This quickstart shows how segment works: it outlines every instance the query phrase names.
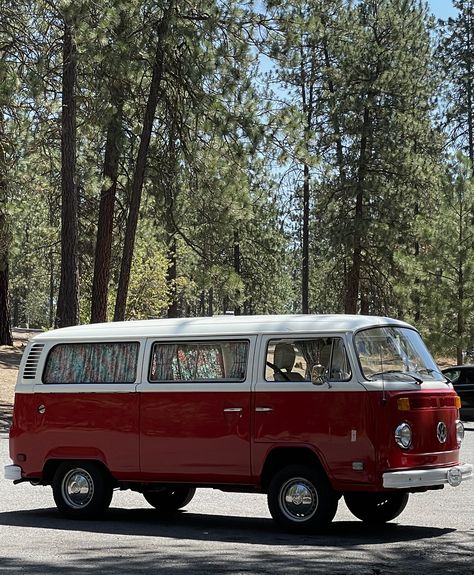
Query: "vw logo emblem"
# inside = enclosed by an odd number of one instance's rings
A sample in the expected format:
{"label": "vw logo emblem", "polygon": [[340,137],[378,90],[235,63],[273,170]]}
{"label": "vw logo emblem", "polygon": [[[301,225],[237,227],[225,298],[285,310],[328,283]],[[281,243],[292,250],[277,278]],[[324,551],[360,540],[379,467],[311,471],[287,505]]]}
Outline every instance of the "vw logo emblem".
{"label": "vw logo emblem", "polygon": [[448,435],[446,424],[443,422],[439,422],[437,426],[437,437],[439,442],[441,443],[445,443],[447,439],[447,433]]}

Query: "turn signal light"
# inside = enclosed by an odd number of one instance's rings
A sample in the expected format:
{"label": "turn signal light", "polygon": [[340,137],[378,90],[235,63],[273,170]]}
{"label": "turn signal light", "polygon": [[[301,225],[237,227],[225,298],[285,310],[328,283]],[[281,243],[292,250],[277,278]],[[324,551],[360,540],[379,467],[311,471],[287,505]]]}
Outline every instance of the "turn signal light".
{"label": "turn signal light", "polygon": [[461,398],[458,396],[456,396],[455,399],[455,405],[457,409],[460,409],[461,407]]}
{"label": "turn signal light", "polygon": [[409,398],[398,398],[397,401],[398,410],[401,411],[409,411],[410,409],[410,403]]}

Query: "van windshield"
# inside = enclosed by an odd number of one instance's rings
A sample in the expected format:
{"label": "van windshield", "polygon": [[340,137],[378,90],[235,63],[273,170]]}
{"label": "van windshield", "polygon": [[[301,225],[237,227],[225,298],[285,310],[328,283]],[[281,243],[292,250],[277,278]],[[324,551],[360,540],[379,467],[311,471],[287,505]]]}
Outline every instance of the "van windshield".
{"label": "van windshield", "polygon": [[358,332],[355,336],[355,345],[363,375],[367,380],[386,379],[393,381],[406,381],[407,377],[420,383],[425,380],[445,381],[444,377],[439,371],[435,363],[418,333],[414,329],[395,327],[383,327],[379,328],[372,328]]}

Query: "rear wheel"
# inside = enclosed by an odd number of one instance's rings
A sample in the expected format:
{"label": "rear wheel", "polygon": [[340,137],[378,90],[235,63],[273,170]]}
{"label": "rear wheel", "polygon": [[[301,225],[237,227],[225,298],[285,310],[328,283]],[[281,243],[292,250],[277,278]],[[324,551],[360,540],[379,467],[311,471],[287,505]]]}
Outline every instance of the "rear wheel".
{"label": "rear wheel", "polygon": [[64,462],[58,468],[54,476],[52,486],[54,499],[59,511],[66,517],[82,519],[97,517],[106,511],[110,504],[112,496],[112,487],[110,479],[103,468],[98,463],[86,461],[84,462]]}
{"label": "rear wheel", "polygon": [[409,493],[398,492],[366,493],[362,492],[351,492],[344,495],[345,502],[351,513],[359,519],[369,524],[381,524],[389,521],[399,516],[406,507],[409,497]]}
{"label": "rear wheel", "polygon": [[282,469],[273,478],[270,484],[268,494],[268,504],[271,515],[280,526],[287,530],[298,532],[314,532],[323,528],[331,522],[336,513],[338,499],[323,471],[303,465],[292,465]]}
{"label": "rear wheel", "polygon": [[145,492],[143,494],[147,502],[158,510],[164,512],[171,512],[176,511],[187,505],[192,499],[195,493],[195,488],[183,487],[164,487],[158,490]]}

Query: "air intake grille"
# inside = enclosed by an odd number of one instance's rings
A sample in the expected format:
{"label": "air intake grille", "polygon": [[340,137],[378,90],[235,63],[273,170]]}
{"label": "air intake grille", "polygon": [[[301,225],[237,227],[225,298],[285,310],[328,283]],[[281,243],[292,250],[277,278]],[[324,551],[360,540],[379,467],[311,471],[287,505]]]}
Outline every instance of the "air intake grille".
{"label": "air intake grille", "polygon": [[35,379],[38,365],[44,345],[45,344],[34,344],[31,348],[28,355],[24,368],[23,375],[23,379]]}

